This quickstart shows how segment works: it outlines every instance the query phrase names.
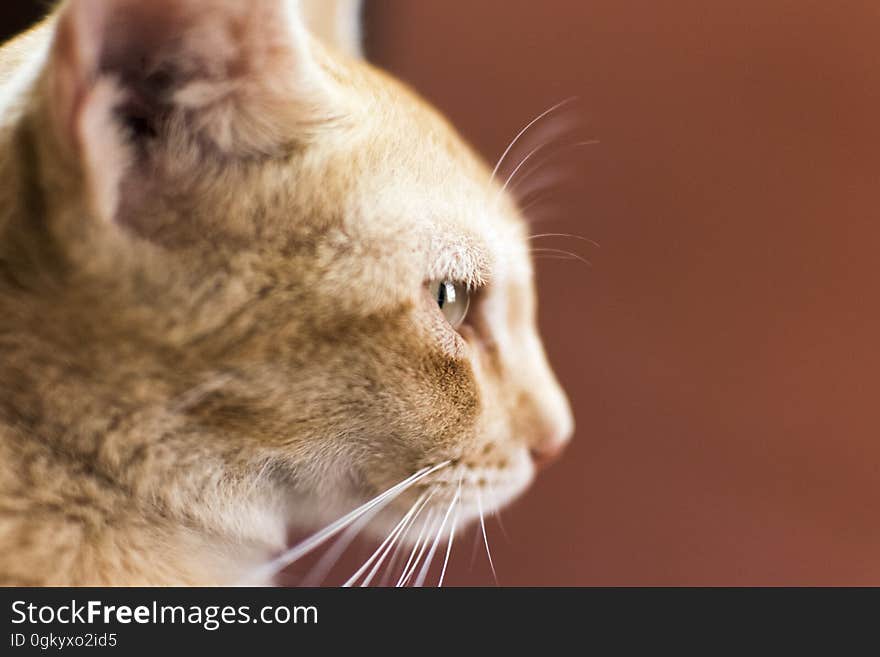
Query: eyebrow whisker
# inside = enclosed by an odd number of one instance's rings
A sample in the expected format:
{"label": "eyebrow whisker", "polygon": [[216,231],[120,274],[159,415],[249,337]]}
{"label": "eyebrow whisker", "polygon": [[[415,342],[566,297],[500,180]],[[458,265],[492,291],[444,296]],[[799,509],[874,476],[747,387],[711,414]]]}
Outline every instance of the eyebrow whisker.
{"label": "eyebrow whisker", "polygon": [[531,235],[526,239],[531,240],[542,238],[555,237],[563,237],[581,240],[589,243],[598,248],[602,246],[596,241],[586,237],[579,235],[567,233],[541,233],[539,234]]}
{"label": "eyebrow whisker", "polygon": [[552,254],[565,256],[571,259],[577,260],[591,267],[592,263],[584,257],[569,251],[562,249],[544,247],[539,248],[530,249],[530,253],[535,254]]}
{"label": "eyebrow whisker", "polygon": [[586,146],[600,144],[599,140],[593,139],[576,141],[572,144],[562,145],[557,149],[551,152],[544,158],[540,160],[532,167],[523,174],[510,188],[511,192],[515,194],[517,189],[538,173],[550,162],[561,155],[581,147]]}
{"label": "eyebrow whisker", "polygon": [[511,150],[523,135],[534,125],[546,116],[577,99],[577,96],[572,96],[561,101],[552,106],[541,113],[524,126],[517,134],[509,144],[500,157],[493,170],[491,176],[491,180],[494,180],[500,167]]}

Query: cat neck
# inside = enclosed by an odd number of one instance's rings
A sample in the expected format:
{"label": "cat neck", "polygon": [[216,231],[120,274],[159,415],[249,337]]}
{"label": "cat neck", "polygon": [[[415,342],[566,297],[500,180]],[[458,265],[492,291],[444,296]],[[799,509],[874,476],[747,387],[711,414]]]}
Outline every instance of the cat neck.
{"label": "cat neck", "polygon": [[20,430],[0,424],[0,488],[5,504],[0,535],[0,585],[48,585],[219,585],[243,582],[273,555],[266,545],[233,540],[207,532],[178,518],[170,517],[157,506],[140,503],[118,485],[91,469],[89,464],[29,436]]}
{"label": "cat neck", "polygon": [[[237,553],[246,561],[258,561],[285,546],[289,502],[284,497],[285,483],[252,457],[243,458],[241,444],[206,427],[199,416],[201,406],[222,378],[206,377],[199,382],[184,378],[171,381],[167,372],[187,372],[186,363],[168,364],[162,351],[143,349],[135,335],[130,342],[104,341],[83,322],[82,303],[66,288],[45,282],[33,291],[34,278],[16,279],[17,269],[12,276],[0,276],[0,444],[6,446],[0,483],[4,499],[16,499],[24,508],[41,503],[40,496],[57,486],[60,498],[78,490],[72,505],[96,524],[118,527],[120,541],[102,539],[106,546],[156,544],[167,549],[137,551],[168,556],[168,564],[180,563],[184,545],[217,556],[203,562],[203,570],[222,562],[217,573],[237,573],[242,567],[232,555]],[[45,529],[53,533],[70,527],[70,517],[36,512],[23,522],[59,525]],[[34,474],[32,487],[21,488],[21,476],[36,464],[43,464],[49,471]],[[169,582],[189,581],[189,575],[173,575],[170,564],[154,572],[167,574]],[[207,570],[198,576],[206,583],[218,583]],[[143,572],[130,574],[139,583],[150,569],[144,565]],[[91,551],[95,547],[78,543],[69,549]]]}

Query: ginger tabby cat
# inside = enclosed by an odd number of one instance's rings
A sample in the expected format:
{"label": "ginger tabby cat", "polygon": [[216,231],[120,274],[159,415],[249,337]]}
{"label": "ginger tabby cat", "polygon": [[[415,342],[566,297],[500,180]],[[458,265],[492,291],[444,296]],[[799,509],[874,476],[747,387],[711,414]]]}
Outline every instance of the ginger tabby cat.
{"label": "ginger tabby cat", "polygon": [[[66,0],[41,24],[0,50],[0,583],[30,585],[133,585],[270,583],[274,571],[253,574],[283,549],[291,526],[315,530],[417,473],[371,520],[368,532],[382,537],[405,516],[441,536],[510,501],[529,485],[538,464],[558,453],[573,431],[569,405],[549,368],[536,329],[533,278],[525,227],[515,203],[447,122],[413,92],[363,61],[358,41],[357,3],[271,0]],[[400,540],[411,545],[419,532],[410,531]]]}

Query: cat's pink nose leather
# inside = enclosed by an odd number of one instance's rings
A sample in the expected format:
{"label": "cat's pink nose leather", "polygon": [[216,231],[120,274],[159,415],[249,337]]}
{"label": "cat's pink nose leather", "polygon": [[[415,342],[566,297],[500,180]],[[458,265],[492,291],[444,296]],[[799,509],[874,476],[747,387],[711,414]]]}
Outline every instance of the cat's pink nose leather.
{"label": "cat's pink nose leather", "polygon": [[542,446],[538,448],[532,447],[530,451],[531,458],[534,464],[537,469],[543,469],[558,459],[565,447],[565,443],[560,443],[547,446]]}
{"label": "cat's pink nose leather", "polygon": [[530,453],[532,461],[537,469],[541,469],[546,467],[557,460],[570,440],[571,430],[567,428],[565,429],[552,429],[548,431],[530,446]]}

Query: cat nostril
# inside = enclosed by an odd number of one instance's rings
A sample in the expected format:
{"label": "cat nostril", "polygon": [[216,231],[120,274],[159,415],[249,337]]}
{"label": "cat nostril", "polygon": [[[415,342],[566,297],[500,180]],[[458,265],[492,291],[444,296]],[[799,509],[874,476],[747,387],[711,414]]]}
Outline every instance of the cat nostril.
{"label": "cat nostril", "polygon": [[530,456],[537,469],[541,469],[546,467],[559,458],[570,439],[572,431],[570,427],[554,431],[550,431],[546,433],[529,448]]}
{"label": "cat nostril", "polygon": [[562,441],[553,443],[544,443],[537,447],[530,448],[530,456],[536,468],[543,469],[559,458],[566,444]]}

